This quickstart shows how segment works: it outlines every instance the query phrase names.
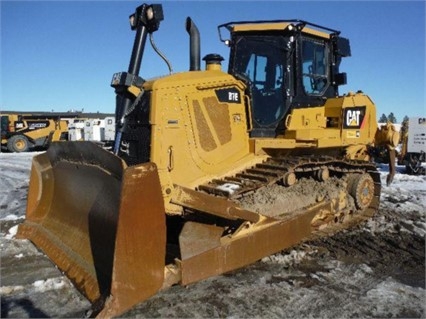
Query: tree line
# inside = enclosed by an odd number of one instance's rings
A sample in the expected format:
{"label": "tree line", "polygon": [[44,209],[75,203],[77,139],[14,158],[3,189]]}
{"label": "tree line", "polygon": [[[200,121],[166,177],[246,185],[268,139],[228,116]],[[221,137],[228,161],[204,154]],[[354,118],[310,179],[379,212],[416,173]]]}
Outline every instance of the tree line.
{"label": "tree line", "polygon": [[[381,115],[378,122],[381,123],[385,123],[389,122],[394,123],[398,123],[398,122],[393,112],[390,112],[388,116],[387,116],[384,114]],[[401,124],[404,126],[404,124],[408,124],[409,119],[407,115],[406,116],[405,115]]]}

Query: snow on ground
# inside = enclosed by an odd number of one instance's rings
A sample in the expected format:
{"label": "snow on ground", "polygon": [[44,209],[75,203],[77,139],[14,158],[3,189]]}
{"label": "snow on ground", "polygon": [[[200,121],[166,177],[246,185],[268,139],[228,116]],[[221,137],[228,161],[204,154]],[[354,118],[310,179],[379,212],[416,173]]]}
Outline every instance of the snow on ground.
{"label": "snow on ground", "polygon": [[36,153],[0,153],[0,170],[1,182],[0,186],[1,191],[0,196],[0,219],[3,220],[18,218],[24,218],[27,192],[29,180],[29,175],[31,167],[31,159]]}
{"label": "snow on ground", "polygon": [[[426,176],[406,176],[399,166],[394,182],[390,187],[382,186],[382,199],[379,212],[363,225],[337,234],[332,237],[304,243],[231,273],[214,277],[187,287],[175,286],[158,294],[130,310],[124,317],[215,317],[238,318],[242,317],[283,318],[344,318],[348,317],[413,318],[425,318],[425,245],[426,223]],[[32,153],[16,154],[0,153],[0,212],[1,282],[0,289],[2,318],[53,317],[80,317],[91,306],[51,262],[28,241],[15,239],[17,226],[24,218]],[[388,167],[381,164],[382,183],[384,186]]]}

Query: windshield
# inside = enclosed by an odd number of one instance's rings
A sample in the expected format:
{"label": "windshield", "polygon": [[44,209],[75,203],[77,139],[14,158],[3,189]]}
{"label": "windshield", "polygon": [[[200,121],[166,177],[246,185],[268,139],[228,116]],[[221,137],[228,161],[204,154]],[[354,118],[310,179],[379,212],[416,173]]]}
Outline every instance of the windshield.
{"label": "windshield", "polygon": [[271,36],[245,36],[237,39],[233,58],[233,68],[232,72],[246,79],[250,86],[252,98],[252,109],[254,123],[259,127],[269,126],[276,123],[281,120],[285,113],[284,96],[284,68],[286,56],[286,42],[283,37]]}

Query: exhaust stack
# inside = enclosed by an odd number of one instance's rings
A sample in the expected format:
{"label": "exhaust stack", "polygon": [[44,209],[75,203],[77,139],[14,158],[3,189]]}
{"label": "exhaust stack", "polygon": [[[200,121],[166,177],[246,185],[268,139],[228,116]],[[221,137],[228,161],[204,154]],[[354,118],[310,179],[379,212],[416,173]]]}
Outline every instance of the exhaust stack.
{"label": "exhaust stack", "polygon": [[190,17],[187,17],[186,22],[186,30],[190,36],[190,71],[199,71],[200,69],[200,36],[199,31],[197,27]]}

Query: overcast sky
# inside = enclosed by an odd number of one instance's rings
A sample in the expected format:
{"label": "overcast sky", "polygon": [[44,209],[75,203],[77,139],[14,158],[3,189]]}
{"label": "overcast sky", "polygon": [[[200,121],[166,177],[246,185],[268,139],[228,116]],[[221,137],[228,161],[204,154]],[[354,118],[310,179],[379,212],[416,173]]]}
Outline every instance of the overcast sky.
{"label": "overcast sky", "polygon": [[[163,6],[165,19],[154,36],[157,45],[171,61],[175,72],[187,71],[189,67],[189,39],[184,27],[186,17],[190,15],[200,30],[202,56],[211,53],[218,53],[225,57],[225,68],[228,60],[228,50],[218,38],[217,25],[227,22],[243,20],[300,19],[339,30],[351,41],[352,57],[344,59],[340,70],[348,73],[348,84],[341,87],[340,93],[362,90],[371,97],[378,107],[378,116],[393,112],[400,122],[404,116],[426,116],[425,93],[425,1],[200,1],[164,1]],[[0,110],[33,111],[67,111],[72,109],[90,112],[115,112],[114,90],[109,86],[113,73],[127,70],[134,36],[129,26],[128,17],[141,2],[125,1],[4,1],[0,2],[1,18],[1,71]],[[155,54],[148,43],[142,64],[141,76],[147,78],[167,74],[168,70],[165,63]]]}

